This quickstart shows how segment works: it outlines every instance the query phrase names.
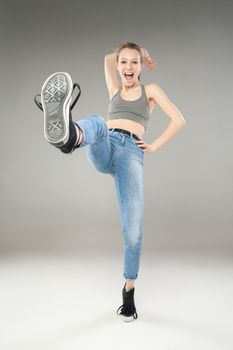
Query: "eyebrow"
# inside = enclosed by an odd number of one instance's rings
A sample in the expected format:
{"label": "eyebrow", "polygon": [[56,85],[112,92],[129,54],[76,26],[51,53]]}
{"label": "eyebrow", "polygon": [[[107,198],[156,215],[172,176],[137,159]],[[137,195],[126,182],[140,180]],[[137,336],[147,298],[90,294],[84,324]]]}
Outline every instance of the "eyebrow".
{"label": "eyebrow", "polygon": [[[138,60],[138,58],[132,58],[132,60]],[[123,57],[119,59],[123,60],[121,59],[128,59]]]}

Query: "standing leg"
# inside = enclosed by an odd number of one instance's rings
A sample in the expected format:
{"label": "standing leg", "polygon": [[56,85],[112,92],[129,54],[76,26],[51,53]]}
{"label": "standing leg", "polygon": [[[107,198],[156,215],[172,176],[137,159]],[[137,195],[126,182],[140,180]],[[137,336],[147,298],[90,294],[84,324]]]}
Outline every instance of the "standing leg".
{"label": "standing leg", "polygon": [[122,135],[122,152],[120,152],[114,163],[115,173],[115,183],[120,207],[121,219],[123,228],[124,250],[124,276],[126,279],[126,284],[127,290],[133,287],[135,279],[137,279],[140,262],[142,235],[143,207],[144,198],[143,194],[144,178],[143,164],[144,160],[144,154],[143,150],[139,148],[134,139],[127,135],[127,136]]}
{"label": "standing leg", "polygon": [[[138,147],[134,138],[128,135],[121,134],[121,142],[118,148],[119,152],[117,157],[114,159],[115,181],[117,193],[119,201],[122,225],[123,227],[124,251],[124,276],[126,280],[122,293],[123,304],[117,310],[117,314],[121,316],[122,320],[127,322],[132,321],[138,317],[134,300],[134,291],[135,293],[134,283],[138,276],[141,252],[142,232],[143,206],[143,170],[144,154],[143,150]],[[120,309],[122,310],[118,313]]]}

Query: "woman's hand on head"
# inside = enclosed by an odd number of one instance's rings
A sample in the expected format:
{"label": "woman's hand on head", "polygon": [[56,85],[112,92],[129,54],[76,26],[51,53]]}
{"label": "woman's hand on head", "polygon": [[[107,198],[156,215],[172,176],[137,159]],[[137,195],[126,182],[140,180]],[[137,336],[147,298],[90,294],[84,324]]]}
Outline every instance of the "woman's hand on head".
{"label": "woman's hand on head", "polygon": [[148,68],[151,70],[155,69],[156,65],[157,64],[155,60],[151,58],[148,52],[145,48],[141,48],[141,52],[142,52],[144,58],[143,60],[143,64]]}

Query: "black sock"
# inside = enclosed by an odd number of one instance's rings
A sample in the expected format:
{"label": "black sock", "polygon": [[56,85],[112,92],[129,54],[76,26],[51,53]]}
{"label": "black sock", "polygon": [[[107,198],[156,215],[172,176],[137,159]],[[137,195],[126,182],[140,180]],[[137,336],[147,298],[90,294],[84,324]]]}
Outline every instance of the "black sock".
{"label": "black sock", "polygon": [[66,153],[70,153],[74,148],[76,144],[77,140],[77,133],[76,128],[74,122],[70,121],[69,126],[69,138],[67,142],[62,146],[58,147],[61,151],[61,152]]}

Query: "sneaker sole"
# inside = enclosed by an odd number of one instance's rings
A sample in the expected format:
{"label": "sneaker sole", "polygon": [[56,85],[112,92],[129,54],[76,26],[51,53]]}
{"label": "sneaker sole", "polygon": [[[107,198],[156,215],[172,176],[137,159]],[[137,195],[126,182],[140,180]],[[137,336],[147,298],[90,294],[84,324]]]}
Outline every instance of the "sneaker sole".
{"label": "sneaker sole", "polygon": [[64,72],[58,72],[54,73],[47,78],[42,87],[41,94],[41,102],[43,107],[44,113],[44,135],[48,142],[57,146],[61,146],[65,144],[68,139],[69,135],[69,119],[70,107],[72,91],[73,87],[72,80],[69,74]]}
{"label": "sneaker sole", "polygon": [[119,315],[124,322],[130,322],[134,320],[136,319],[132,316],[129,316]]}

